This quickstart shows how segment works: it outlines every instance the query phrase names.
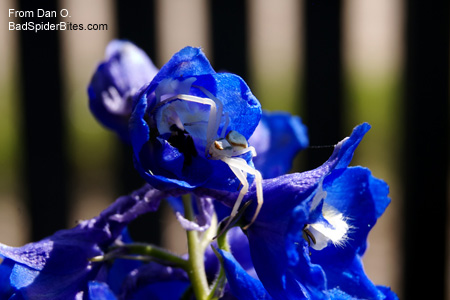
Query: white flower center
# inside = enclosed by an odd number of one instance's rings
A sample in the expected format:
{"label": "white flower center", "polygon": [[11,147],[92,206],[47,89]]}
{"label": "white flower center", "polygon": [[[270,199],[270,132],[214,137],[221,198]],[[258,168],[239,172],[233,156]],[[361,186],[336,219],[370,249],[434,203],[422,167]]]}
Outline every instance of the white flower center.
{"label": "white flower center", "polygon": [[324,218],[328,223],[323,222],[319,222],[315,223],[309,225],[309,230],[311,234],[315,237],[316,242],[311,244],[311,247],[316,250],[321,250],[327,246],[329,242],[336,246],[343,246],[348,238],[347,234],[350,227],[347,223],[345,218],[342,213],[338,212],[335,208],[324,203],[323,207],[322,212]]}
{"label": "white flower center", "polygon": [[[336,246],[343,246],[348,239],[348,232],[351,227],[347,222],[347,218],[334,207],[324,202],[322,209],[322,215],[326,222],[324,220],[320,220],[314,223],[306,225],[304,229],[304,237],[312,248],[316,250],[321,250],[328,246],[329,242]],[[322,182],[321,182],[314,198],[313,198],[311,210],[317,207],[317,206],[323,198],[325,202],[327,194],[322,188]]]}

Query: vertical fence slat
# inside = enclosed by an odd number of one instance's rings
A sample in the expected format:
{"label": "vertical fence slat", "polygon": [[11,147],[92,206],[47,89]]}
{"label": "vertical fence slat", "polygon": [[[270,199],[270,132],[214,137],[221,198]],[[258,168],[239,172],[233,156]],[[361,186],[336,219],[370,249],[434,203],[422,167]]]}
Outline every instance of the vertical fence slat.
{"label": "vertical fence slat", "polygon": [[[38,240],[66,226],[68,199],[67,185],[68,177],[65,143],[66,130],[62,97],[62,89],[58,31],[44,31],[36,32],[20,30],[21,84],[20,88],[21,98],[22,140],[21,145],[23,153],[23,173],[22,190],[29,206],[31,221],[31,240]],[[38,8],[57,12],[57,0],[44,1],[20,0],[19,4],[20,10],[32,11],[36,13]],[[43,21],[36,17],[26,19],[38,23]]]}
{"label": "vertical fence slat", "polygon": [[[308,127],[311,145],[328,145],[337,143],[342,137],[341,127],[342,83],[341,26],[342,9],[340,0],[333,0],[315,1],[307,0],[303,9],[305,24],[305,39],[303,43],[305,48],[304,71],[304,89],[306,112],[306,123]],[[317,167],[327,159],[330,153],[329,148],[322,152],[319,148],[307,152],[307,165],[308,169]]]}
{"label": "vertical fence slat", "polygon": [[118,32],[119,38],[130,40],[141,48],[155,61],[156,49],[155,29],[156,25],[156,21],[155,0],[138,1],[134,0],[130,1],[124,1],[116,0],[116,5],[118,24]]}
{"label": "vertical fence slat", "polygon": [[248,47],[247,45],[248,39],[247,35],[248,31],[248,25],[246,20],[247,14],[247,0],[216,0],[210,2],[210,12],[212,31],[212,46],[213,50],[214,66],[217,71],[225,70],[236,74],[247,80],[248,70],[247,51]]}
{"label": "vertical fence slat", "polygon": [[[118,25],[118,35],[120,39],[125,39],[134,43],[145,51],[154,62],[156,53],[155,21],[156,17],[155,4],[154,0],[139,1],[135,0],[131,1],[126,1],[116,0],[116,6]],[[116,145],[117,149],[117,159],[116,182],[117,192],[121,194],[128,194],[142,186],[145,183],[133,166],[132,151],[131,146],[121,143],[119,140]],[[161,240],[160,211],[152,213],[153,217],[141,217],[132,222],[129,227],[133,239],[140,241],[147,241],[152,243],[159,244]]]}
{"label": "vertical fence slat", "polygon": [[448,197],[447,193],[449,153],[449,28],[449,1],[439,1],[431,3],[412,0],[406,2],[406,51],[404,107],[406,113],[404,126],[405,132],[403,177],[405,199],[404,203],[405,219],[404,254],[404,299],[445,299],[446,238],[447,206]]}

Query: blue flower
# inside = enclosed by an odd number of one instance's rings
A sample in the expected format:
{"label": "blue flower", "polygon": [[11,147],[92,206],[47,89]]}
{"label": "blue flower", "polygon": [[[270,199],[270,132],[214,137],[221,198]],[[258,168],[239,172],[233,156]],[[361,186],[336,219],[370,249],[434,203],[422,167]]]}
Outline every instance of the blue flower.
{"label": "blue flower", "polygon": [[[386,290],[372,284],[364,273],[360,259],[366,248],[366,240],[368,232],[385,209],[389,202],[387,185],[382,181],[373,177],[368,170],[360,167],[352,168],[347,167],[359,142],[370,127],[367,123],[355,128],[351,136],[336,145],[335,150],[327,162],[317,169],[302,173],[291,174],[263,181],[263,186],[265,202],[255,222],[249,227],[247,232],[253,263],[259,278],[272,297],[278,299],[329,299],[334,294],[347,294],[354,298],[343,299],[384,299]],[[245,200],[256,199],[254,186],[247,195]],[[253,217],[253,212],[250,208],[245,214],[247,221]],[[233,199],[232,195],[224,198]]]}
{"label": "blue flower", "polygon": [[287,173],[291,169],[293,160],[296,154],[308,146],[309,142],[306,127],[298,116],[293,116],[284,112],[271,112],[263,111],[262,117],[260,122],[254,133],[248,141],[255,148],[257,155],[253,160],[256,169],[260,171],[263,178],[267,179],[276,177]]}
{"label": "blue flower", "polygon": [[148,185],[128,196],[121,197],[113,204],[98,216],[92,219],[80,222],[78,226],[72,229],[58,231],[53,235],[38,242],[28,244],[22,247],[16,248],[0,244],[0,257],[5,258],[0,266],[0,299],[25,299],[72,299],[88,294],[87,288],[90,281],[105,281],[107,277],[106,269],[108,265],[102,262],[94,262],[90,260],[94,257],[102,255],[119,238],[126,225],[138,216],[147,212],[154,211],[158,208],[160,200],[168,196],[168,194],[151,188]]}
{"label": "blue flower", "polygon": [[163,266],[153,262],[143,265],[129,274],[123,283],[120,295],[120,299],[134,299],[175,300],[180,299],[190,284],[187,274],[184,271],[167,266]]}
{"label": "blue flower", "polygon": [[171,206],[174,212],[177,219],[182,227],[186,230],[194,230],[202,232],[206,230],[210,227],[213,216],[215,214],[213,200],[212,198],[204,197],[195,197],[195,204],[194,208],[196,212],[195,220],[189,220],[185,218],[184,213],[184,208],[180,197],[171,197],[167,199]]}
{"label": "blue flower", "polygon": [[240,300],[271,300],[273,299],[267,292],[262,284],[258,279],[251,276],[244,269],[234,257],[231,253],[218,249],[218,250],[222,257],[224,262],[224,267],[230,289],[233,296]]}
{"label": "blue flower", "polygon": [[88,284],[88,290],[89,300],[117,300],[116,296],[114,294],[106,283],[102,282],[94,281],[90,281]]}
{"label": "blue flower", "polygon": [[[249,249],[249,245],[247,237],[239,227],[235,227],[228,230],[227,235],[227,240],[232,253],[235,259],[248,275],[257,278],[256,272],[255,272]],[[219,269],[219,262],[215,253],[211,248],[207,248],[205,252],[205,265],[207,276],[213,281]],[[213,247],[217,248],[217,243],[213,243]]]}
{"label": "blue flower", "polygon": [[[146,89],[142,91],[135,97],[130,125],[130,131],[136,168],[147,182],[159,189],[168,189],[176,187],[187,189],[193,189],[199,186],[222,190],[237,190],[241,182],[223,158],[235,158],[246,165],[253,167],[251,160],[254,153],[246,143],[260,120],[261,108],[259,103],[243,80],[236,75],[224,73],[216,73],[200,49],[190,47],[186,47],[174,55],[161,69]],[[246,179],[251,183],[252,175]]]}
{"label": "blue flower", "polygon": [[89,104],[92,113],[101,124],[114,131],[125,141],[129,142],[128,125],[128,121],[131,114],[132,104],[132,96],[142,87],[151,81],[158,71],[144,51],[139,48],[130,42],[126,41],[115,40],[110,42],[106,49],[106,60],[100,64],[92,78],[88,88]]}

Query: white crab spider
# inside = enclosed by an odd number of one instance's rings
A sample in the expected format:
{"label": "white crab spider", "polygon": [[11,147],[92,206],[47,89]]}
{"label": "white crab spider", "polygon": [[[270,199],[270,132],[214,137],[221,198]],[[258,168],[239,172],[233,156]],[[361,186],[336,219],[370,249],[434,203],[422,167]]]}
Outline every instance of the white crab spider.
{"label": "white crab spider", "polygon": [[[243,228],[246,229],[254,222],[258,215],[263,203],[262,180],[261,172],[248,165],[246,161],[238,156],[248,152],[252,152],[252,156],[257,156],[254,147],[248,145],[246,138],[236,131],[231,131],[225,136],[229,121],[228,114],[225,112],[225,121],[219,137],[218,132],[220,126],[223,113],[223,105],[221,101],[207,90],[200,86],[192,85],[192,87],[201,90],[208,98],[201,97],[185,94],[179,94],[163,99],[156,105],[155,110],[172,101],[179,100],[207,105],[210,107],[209,116],[207,123],[206,135],[205,156],[214,160],[220,160],[227,164],[242,185],[237,199],[232,209],[229,220],[225,227],[226,229],[235,215],[236,215],[242,201],[249,188],[249,184],[247,178],[247,173],[253,175],[256,187],[257,197],[257,207],[250,223]],[[181,130],[185,130],[186,127],[197,125],[203,121],[199,121],[190,123],[182,123],[175,111],[168,109],[165,112],[165,132],[170,126],[175,125]]]}

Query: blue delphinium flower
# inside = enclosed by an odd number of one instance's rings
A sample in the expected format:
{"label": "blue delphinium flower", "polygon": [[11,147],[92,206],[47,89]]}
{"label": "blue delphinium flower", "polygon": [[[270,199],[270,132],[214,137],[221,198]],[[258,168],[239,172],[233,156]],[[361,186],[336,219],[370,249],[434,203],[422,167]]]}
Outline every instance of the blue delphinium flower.
{"label": "blue delphinium flower", "polygon": [[[306,236],[302,233],[303,237],[309,242],[311,255],[311,262],[321,266],[326,275],[328,289],[338,289],[355,298],[364,299],[384,299],[388,297],[397,298],[391,291],[383,287],[376,287],[365,274],[362,263],[362,257],[367,247],[367,238],[370,231],[385,210],[390,201],[388,197],[389,189],[385,182],[373,177],[368,169],[360,167],[351,167],[343,169],[335,169],[326,176],[316,192],[311,203],[309,219],[302,222],[301,217],[297,217],[300,208],[294,209],[286,247],[292,263],[296,262],[301,251],[298,247],[293,246],[292,242],[299,240],[298,226],[302,228],[308,228],[310,236]],[[315,239],[315,244],[310,240],[313,235]]]}
{"label": "blue delphinium flower", "polygon": [[212,198],[204,197],[195,197],[195,205],[196,215],[195,220],[189,220],[185,218],[184,213],[184,208],[181,201],[180,197],[171,197],[167,199],[171,206],[174,212],[177,219],[182,227],[186,230],[194,230],[202,232],[206,230],[210,227],[211,221],[215,213],[214,206]]}
{"label": "blue delphinium flower", "polygon": [[73,299],[87,295],[88,283],[95,280],[100,281],[105,281],[107,277],[106,269],[108,264],[100,262],[92,262],[92,258],[103,255],[108,248],[114,244],[127,224],[140,215],[157,209],[161,199],[168,196],[168,194],[151,188],[148,185],[128,196],[121,197],[113,204],[98,216],[92,219],[80,222],[78,226],[72,229],[58,231],[53,235],[40,241],[16,248],[0,244],[0,255],[3,259],[0,269],[0,299],[7,299],[60,299]]}
{"label": "blue delphinium flower", "polygon": [[221,255],[224,262],[224,267],[230,288],[231,292],[237,299],[248,300],[270,300],[274,299],[267,292],[262,284],[258,279],[251,276],[247,272],[234,257],[231,253],[218,249]]}
{"label": "blue delphinium flower", "polygon": [[257,126],[261,115],[261,108],[259,103],[243,80],[235,75],[215,72],[201,50],[197,48],[186,47],[174,55],[161,69],[146,89],[141,91],[134,101],[132,117],[130,123],[130,131],[134,153],[135,165],[140,174],[153,186],[160,189],[178,187],[193,189],[200,186],[224,190],[237,190],[241,183],[229,166],[228,160],[234,158],[241,164],[252,166],[252,151],[247,150],[247,141]]}
{"label": "blue delphinium flower", "polygon": [[120,299],[138,300],[141,299],[166,300],[177,300],[181,298],[190,284],[187,274],[183,270],[161,265],[152,261],[151,263],[145,264],[129,273],[127,277],[121,286]]}
{"label": "blue delphinium flower", "polygon": [[285,112],[268,112],[263,110],[261,120],[252,136],[250,137],[249,142],[255,148],[257,155],[253,160],[255,168],[259,170],[265,179],[272,178],[288,173],[292,166],[293,159],[298,152],[308,147],[309,143],[306,127],[298,116],[293,116]]}
{"label": "blue delphinium flower", "polygon": [[144,51],[128,41],[114,40],[107,45],[106,52],[106,56],[105,61],[100,64],[92,78],[88,88],[89,104],[92,113],[101,124],[114,131],[125,141],[129,142],[128,123],[132,108],[132,96],[142,87],[151,81],[158,71]]}
{"label": "blue delphinium flower", "polygon": [[[354,151],[364,135],[371,127],[367,124],[357,126],[350,137],[337,144],[329,160],[320,167],[311,171],[286,175],[263,181],[263,186],[265,202],[256,220],[247,230],[252,259],[257,275],[270,295],[276,299],[375,299],[396,298],[394,294],[384,287],[376,287],[367,277],[362,268],[361,258],[366,248],[366,241],[368,233],[387,206],[389,202],[387,185],[382,181],[373,177],[369,170],[359,167],[348,167]],[[256,188],[252,187],[244,200],[255,199]],[[250,208],[244,215],[248,222],[253,217],[253,212]],[[227,195],[220,201],[232,203],[233,196]]]}

